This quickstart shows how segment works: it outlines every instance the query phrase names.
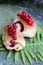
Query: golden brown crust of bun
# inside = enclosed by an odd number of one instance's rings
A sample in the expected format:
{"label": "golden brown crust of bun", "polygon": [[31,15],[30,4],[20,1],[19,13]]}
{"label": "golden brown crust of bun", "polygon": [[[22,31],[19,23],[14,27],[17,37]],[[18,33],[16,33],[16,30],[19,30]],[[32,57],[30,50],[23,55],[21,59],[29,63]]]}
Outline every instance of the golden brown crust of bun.
{"label": "golden brown crust of bun", "polygon": [[[17,42],[19,44],[21,44],[24,48],[25,46],[25,40],[21,32],[17,29],[16,28],[16,33],[17,39],[14,41]],[[5,27],[3,31],[6,35],[5,38],[6,36],[6,40],[10,42],[10,40],[14,40],[13,37],[8,34],[8,31],[6,27]],[[4,45],[6,46],[5,43]]]}

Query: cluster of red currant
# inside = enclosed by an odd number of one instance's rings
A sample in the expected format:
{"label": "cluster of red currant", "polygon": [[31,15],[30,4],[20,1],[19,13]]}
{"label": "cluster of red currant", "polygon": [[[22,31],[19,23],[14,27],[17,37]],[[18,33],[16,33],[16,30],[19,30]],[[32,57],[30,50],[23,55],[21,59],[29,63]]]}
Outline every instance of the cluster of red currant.
{"label": "cluster of red currant", "polygon": [[15,41],[17,39],[16,34],[16,25],[14,24],[10,24],[12,25],[8,25],[7,27],[9,35],[11,35]]}
{"label": "cluster of red currant", "polygon": [[7,27],[9,35],[11,35],[12,36],[14,40],[10,40],[11,45],[10,46],[10,47],[14,47],[17,43],[18,42],[13,41],[17,39],[16,34],[16,25],[14,24],[10,24],[12,25],[8,25]]}
{"label": "cluster of red currant", "polygon": [[34,24],[34,20],[30,14],[28,14],[24,11],[23,10],[21,14],[19,13],[16,15],[26,21],[28,25],[29,25],[33,26]]}

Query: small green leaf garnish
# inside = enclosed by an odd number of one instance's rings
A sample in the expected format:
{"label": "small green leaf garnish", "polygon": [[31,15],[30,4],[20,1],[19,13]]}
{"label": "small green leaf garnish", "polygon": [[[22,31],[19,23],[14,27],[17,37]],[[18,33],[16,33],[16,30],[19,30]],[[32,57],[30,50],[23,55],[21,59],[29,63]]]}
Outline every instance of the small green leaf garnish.
{"label": "small green leaf garnish", "polygon": [[2,48],[4,47],[0,48],[0,51],[5,51],[6,49],[7,48]]}
{"label": "small green leaf garnish", "polygon": [[40,55],[39,53],[37,56],[43,63],[43,59]]}
{"label": "small green leaf garnish", "polygon": [[33,52],[31,47],[27,47],[27,50],[31,56],[36,62],[37,60],[37,58]]}
{"label": "small green leaf garnish", "polygon": [[25,64],[26,59],[25,56],[24,50],[22,50],[20,51],[21,57],[21,58],[24,64]]}
{"label": "small green leaf garnish", "polygon": [[19,52],[15,52],[14,54],[14,58],[15,64],[17,62],[18,58]]}
{"label": "small green leaf garnish", "polygon": [[9,59],[11,57],[12,53],[12,51],[9,51],[7,55],[7,59]]}
{"label": "small green leaf garnish", "polygon": [[29,55],[26,49],[24,51],[27,58],[30,63],[31,65],[32,63],[32,59],[30,55],[30,53]]}

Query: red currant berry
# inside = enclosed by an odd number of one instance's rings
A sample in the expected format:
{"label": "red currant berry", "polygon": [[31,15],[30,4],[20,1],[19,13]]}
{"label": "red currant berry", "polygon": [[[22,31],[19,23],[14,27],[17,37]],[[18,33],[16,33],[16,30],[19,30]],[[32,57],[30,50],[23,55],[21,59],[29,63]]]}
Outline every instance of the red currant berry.
{"label": "red currant berry", "polygon": [[26,17],[26,21],[28,21],[29,17],[27,15]]}
{"label": "red currant berry", "polygon": [[24,16],[26,16],[25,12],[23,15]]}
{"label": "red currant berry", "polygon": [[26,12],[24,11],[22,11],[22,14],[26,14]]}
{"label": "red currant berry", "polygon": [[6,27],[9,29],[12,27],[9,25]]}
{"label": "red currant berry", "polygon": [[34,25],[34,21],[32,21],[31,23],[32,27]]}
{"label": "red currant berry", "polygon": [[17,31],[14,29],[13,28],[12,33],[15,33]]}
{"label": "red currant berry", "polygon": [[12,35],[12,32],[9,32],[9,35]]}
{"label": "red currant berry", "polygon": [[28,17],[31,17],[31,14],[27,14]]}
{"label": "red currant berry", "polygon": [[22,14],[18,13],[17,16],[20,16]]}
{"label": "red currant berry", "polygon": [[16,28],[15,22],[14,24],[11,25],[13,25],[13,29],[17,29]]}

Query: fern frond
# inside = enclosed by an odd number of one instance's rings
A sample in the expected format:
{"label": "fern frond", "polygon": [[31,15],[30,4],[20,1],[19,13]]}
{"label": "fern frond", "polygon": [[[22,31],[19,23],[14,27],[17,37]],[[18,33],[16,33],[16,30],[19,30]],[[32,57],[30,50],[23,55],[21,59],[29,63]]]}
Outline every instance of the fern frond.
{"label": "fern frond", "polygon": [[40,48],[38,48],[38,52],[43,58],[43,54]]}
{"label": "fern frond", "polygon": [[18,59],[19,52],[15,52],[14,55],[14,62],[16,63]]}
{"label": "fern frond", "polygon": [[0,40],[2,40],[2,34],[0,34]]}
{"label": "fern frond", "polygon": [[38,46],[43,53],[43,43],[42,45],[38,45]]}
{"label": "fern frond", "polygon": [[22,60],[25,65],[25,63],[26,60],[24,50],[22,50],[20,51]]}
{"label": "fern frond", "polygon": [[43,63],[43,59],[40,55],[39,53],[37,56]]}
{"label": "fern frond", "polygon": [[26,48],[28,52],[35,61],[37,61],[37,58],[33,52],[32,48],[30,47],[28,47]]}
{"label": "fern frond", "polygon": [[3,45],[3,41],[1,39],[0,41],[0,47],[4,46]]}
{"label": "fern frond", "polygon": [[29,55],[26,49],[24,49],[25,54],[27,58],[31,65],[32,63],[32,59],[30,55],[30,53]]}
{"label": "fern frond", "polygon": [[12,51],[9,51],[7,55],[7,59],[9,59],[11,57],[12,53]]}
{"label": "fern frond", "polygon": [[0,51],[5,51],[7,49],[3,47],[2,48],[1,46]]}

